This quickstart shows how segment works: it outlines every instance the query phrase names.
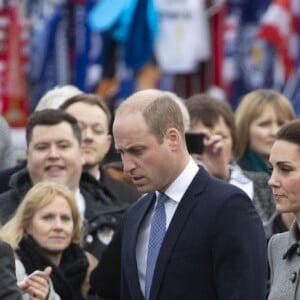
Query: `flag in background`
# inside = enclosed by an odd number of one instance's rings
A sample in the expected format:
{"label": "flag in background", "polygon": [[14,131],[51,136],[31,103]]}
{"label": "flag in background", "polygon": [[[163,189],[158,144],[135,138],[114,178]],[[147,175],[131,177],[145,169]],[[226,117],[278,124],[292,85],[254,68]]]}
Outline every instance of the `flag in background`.
{"label": "flag in background", "polygon": [[35,54],[30,56],[30,64],[28,74],[31,110],[33,110],[41,97],[50,89],[57,85],[67,84],[70,80],[68,71],[69,69],[66,39],[67,35],[67,27],[65,15],[66,13],[66,8],[64,4],[59,5],[54,5],[40,11],[36,17],[33,29],[31,32],[31,53]]}
{"label": "flag in background", "polygon": [[220,64],[221,66],[221,74],[220,74],[222,86],[226,92],[230,99],[232,91],[233,85],[237,77],[237,63],[236,59],[237,41],[238,32],[240,24],[240,17],[238,13],[232,12],[225,17],[224,20],[222,41],[223,49],[223,59]]}
{"label": "flag in background", "polygon": [[295,72],[297,64],[299,61],[299,30],[300,8],[300,0],[273,0],[264,15],[262,16],[261,25],[257,36],[267,41],[274,46],[278,55],[283,73],[283,79],[286,80]]}
{"label": "flag in background", "polygon": [[28,101],[26,70],[29,58],[28,47],[29,42],[28,35],[28,27],[20,13],[20,4],[17,2],[12,2],[4,6],[0,7],[0,91],[0,112],[6,119],[11,127],[24,127],[27,121],[28,111],[27,101]]}

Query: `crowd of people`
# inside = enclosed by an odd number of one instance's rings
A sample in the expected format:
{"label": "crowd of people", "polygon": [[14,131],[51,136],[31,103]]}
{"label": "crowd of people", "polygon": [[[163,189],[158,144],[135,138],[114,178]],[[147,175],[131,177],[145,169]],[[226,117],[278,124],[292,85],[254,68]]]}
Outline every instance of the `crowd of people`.
{"label": "crowd of people", "polygon": [[[103,99],[95,94],[85,93],[73,86],[62,86],[48,91],[29,118],[26,128],[26,158],[15,165],[2,165],[0,173],[0,240],[2,285],[0,299],[126,300],[227,299],[257,300],[298,299],[300,240],[300,121],[295,119],[295,113],[289,100],[278,91],[263,89],[244,94],[235,112],[226,101],[204,94],[196,94],[185,100],[170,92],[152,89],[137,91],[121,103],[116,111],[111,111]],[[190,147],[188,135],[196,136],[200,148]],[[108,160],[109,154],[115,160]]]}

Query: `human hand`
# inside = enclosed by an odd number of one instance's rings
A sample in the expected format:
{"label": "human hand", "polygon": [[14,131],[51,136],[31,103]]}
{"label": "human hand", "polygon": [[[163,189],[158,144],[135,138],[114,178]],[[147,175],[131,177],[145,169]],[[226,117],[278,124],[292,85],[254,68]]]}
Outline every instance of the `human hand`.
{"label": "human hand", "polygon": [[218,134],[212,134],[207,130],[201,131],[206,135],[203,142],[204,146],[204,150],[202,154],[197,154],[192,156],[197,160],[201,162],[212,175],[222,179],[227,180],[229,176],[228,162],[228,158],[226,156],[224,149],[224,140],[222,136]]}
{"label": "human hand", "polygon": [[44,300],[48,298],[49,290],[49,278],[52,271],[52,267],[47,267],[42,271],[34,272],[27,277],[24,281],[18,283],[19,286],[24,293],[28,293],[30,295],[30,299],[33,300]]}

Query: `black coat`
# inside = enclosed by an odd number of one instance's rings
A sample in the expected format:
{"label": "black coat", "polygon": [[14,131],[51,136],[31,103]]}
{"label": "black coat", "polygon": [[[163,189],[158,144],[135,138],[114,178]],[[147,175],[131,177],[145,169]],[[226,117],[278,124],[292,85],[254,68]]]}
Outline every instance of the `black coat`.
{"label": "black coat", "polygon": [[120,287],[121,273],[121,231],[117,231],[112,240],[110,244],[104,249],[102,257],[95,269],[92,272],[90,278],[90,293],[99,297],[104,300],[120,300]]}
{"label": "black coat", "polygon": [[9,245],[2,241],[0,241],[0,299],[11,300],[22,300],[22,296],[20,290],[17,285],[17,281],[15,271],[15,264],[13,251]]}

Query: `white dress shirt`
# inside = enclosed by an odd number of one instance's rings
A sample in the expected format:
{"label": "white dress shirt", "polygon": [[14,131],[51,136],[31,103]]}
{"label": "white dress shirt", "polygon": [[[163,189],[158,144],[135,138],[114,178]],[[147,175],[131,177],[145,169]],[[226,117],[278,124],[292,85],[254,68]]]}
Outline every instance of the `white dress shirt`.
{"label": "white dress shirt", "polygon": [[79,189],[79,188],[76,190],[75,197],[77,204],[78,209],[81,219],[82,222],[84,219],[85,212],[86,206],[85,200]]}
{"label": "white dress shirt", "polygon": [[[199,168],[191,157],[187,165],[180,175],[176,179],[168,188],[164,193],[170,198],[165,202],[166,216],[166,231],[170,223],[174,214],[179,203],[189,186],[199,169]],[[136,249],[136,255],[138,271],[139,280],[142,292],[145,296],[145,279],[147,260],[148,245],[149,241],[150,231],[150,227],[151,221],[155,206],[154,205],[142,222],[140,230],[138,234]],[[156,192],[157,197],[158,192]]]}

